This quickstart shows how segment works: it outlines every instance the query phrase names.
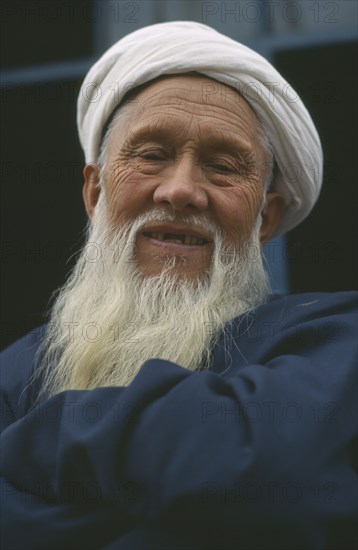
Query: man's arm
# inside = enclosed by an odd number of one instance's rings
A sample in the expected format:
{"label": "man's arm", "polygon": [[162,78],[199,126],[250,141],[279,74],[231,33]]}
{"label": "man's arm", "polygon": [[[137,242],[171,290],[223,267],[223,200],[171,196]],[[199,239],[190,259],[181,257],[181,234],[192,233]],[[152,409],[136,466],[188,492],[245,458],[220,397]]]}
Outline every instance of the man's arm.
{"label": "man's arm", "polygon": [[[67,391],[53,397],[7,428],[2,434],[3,474],[14,493],[7,494],[4,508],[8,518],[8,548],[15,548],[31,538],[37,548],[56,547],[58,539],[70,548],[77,536],[86,538],[84,546],[116,548],[160,546],[167,539],[178,545],[178,537],[184,537],[178,548],[238,548],[324,548],[338,536],[337,547],[350,548],[356,510],[356,475],[350,452],[356,431],[355,388],[356,357],[350,355],[353,324],[338,321],[337,310],[333,315],[336,334],[330,341],[318,342],[309,353],[303,344],[312,328],[307,319],[300,343],[303,355],[285,353],[268,360],[265,364],[250,364],[237,370],[234,365],[224,377],[210,371],[193,373],[167,361],[153,360],[147,361],[128,388],[100,388],[89,391]],[[65,536],[66,520],[67,514],[75,520]],[[17,503],[28,493],[32,504]],[[29,526],[38,525],[38,534]],[[97,535],[90,535],[95,525]],[[327,316],[319,322],[330,322]]]}

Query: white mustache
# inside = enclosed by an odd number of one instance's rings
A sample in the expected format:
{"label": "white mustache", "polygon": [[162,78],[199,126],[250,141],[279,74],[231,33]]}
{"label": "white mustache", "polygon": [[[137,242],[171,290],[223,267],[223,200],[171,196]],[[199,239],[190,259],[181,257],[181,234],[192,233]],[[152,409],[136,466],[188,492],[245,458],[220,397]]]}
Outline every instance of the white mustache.
{"label": "white mustache", "polygon": [[191,215],[179,216],[176,214],[163,209],[149,211],[139,216],[135,219],[131,225],[131,232],[133,235],[139,232],[147,225],[153,222],[165,222],[183,224],[189,225],[192,229],[203,230],[212,237],[212,238],[215,243],[223,231],[213,222],[195,215]]}

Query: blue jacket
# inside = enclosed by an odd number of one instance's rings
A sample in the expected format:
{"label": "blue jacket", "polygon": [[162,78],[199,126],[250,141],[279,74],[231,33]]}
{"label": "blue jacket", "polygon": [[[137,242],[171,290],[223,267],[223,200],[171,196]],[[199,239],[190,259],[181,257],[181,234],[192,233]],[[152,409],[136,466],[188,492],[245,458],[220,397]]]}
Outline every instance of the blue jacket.
{"label": "blue jacket", "polygon": [[345,292],[328,294],[320,293],[273,297],[250,316],[239,317],[226,325],[226,333],[213,350],[213,364],[210,371],[190,372],[176,364],[154,358],[146,361],[129,387],[107,387],[81,391],[65,391],[34,406],[37,388],[28,384],[42,330],[34,331],[4,351],[1,358],[2,538],[3,549],[103,549],[107,550],[164,549],[347,549],[356,547],[357,468],[354,444],[357,432],[356,386],[357,378],[357,294]]}

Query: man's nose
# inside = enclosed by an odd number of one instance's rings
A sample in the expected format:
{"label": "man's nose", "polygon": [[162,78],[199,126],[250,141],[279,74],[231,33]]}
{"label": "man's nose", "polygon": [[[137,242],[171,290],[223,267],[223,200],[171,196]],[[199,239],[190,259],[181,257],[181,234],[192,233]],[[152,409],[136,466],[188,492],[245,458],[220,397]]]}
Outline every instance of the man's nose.
{"label": "man's nose", "polygon": [[178,211],[190,207],[194,207],[200,210],[206,209],[208,205],[208,199],[207,194],[203,186],[203,177],[200,166],[195,165],[194,159],[182,159],[172,167],[163,181],[159,183],[153,194],[153,200],[155,204],[166,203],[171,205],[173,209]]}

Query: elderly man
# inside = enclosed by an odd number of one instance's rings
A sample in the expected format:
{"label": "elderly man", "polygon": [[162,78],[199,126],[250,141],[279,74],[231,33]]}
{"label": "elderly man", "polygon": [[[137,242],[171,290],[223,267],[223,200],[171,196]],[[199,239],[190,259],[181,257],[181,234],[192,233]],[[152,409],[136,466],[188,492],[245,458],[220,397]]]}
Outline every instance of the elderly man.
{"label": "elderly man", "polygon": [[323,153],[312,120],[297,95],[268,62],[254,52],[203,25],[191,22],[173,22],[140,29],[116,43],[94,66],[83,83],[78,102],[78,127],[86,158],[83,195],[89,219],[88,238],[70,278],[55,298],[48,325],[4,351],[2,365],[2,451],[4,548],[86,548],[127,549],[272,548],[320,549],[353,547],[357,495],[353,443],[356,432],[354,373],[356,362],[354,293],[285,296],[271,295],[261,253],[261,244],[298,224],[309,213],[320,191]]}

